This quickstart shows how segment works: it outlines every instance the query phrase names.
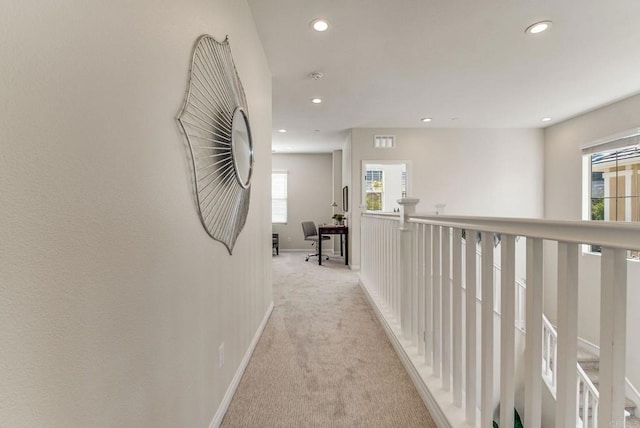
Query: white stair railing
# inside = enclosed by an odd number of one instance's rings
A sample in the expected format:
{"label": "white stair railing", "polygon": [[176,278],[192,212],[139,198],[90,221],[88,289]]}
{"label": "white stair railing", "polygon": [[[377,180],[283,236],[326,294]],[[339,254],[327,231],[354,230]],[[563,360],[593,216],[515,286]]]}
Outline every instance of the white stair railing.
{"label": "white stair railing", "polygon": [[[598,428],[598,409],[599,393],[580,365],[578,365],[577,398],[577,410],[579,426],[583,428]],[[627,419],[623,419],[623,423],[620,428],[624,428]]]}
{"label": "white stair railing", "polygon": [[[543,240],[555,241],[557,245],[558,283],[558,335],[551,369],[554,373],[557,399],[555,426],[572,426],[579,420],[577,355],[578,257],[581,243],[602,246],[601,269],[601,284],[600,332],[606,339],[600,353],[600,393],[597,419],[599,426],[624,426],[624,387],[626,301],[626,250],[640,250],[640,225],[600,222],[560,222],[541,220],[415,215],[414,210],[417,200],[403,199],[400,216],[363,216],[361,223],[361,282],[411,375],[440,426],[490,426],[496,404],[492,399],[492,391],[500,391],[500,427],[513,424],[513,407],[515,392],[515,325],[516,320],[515,237],[526,237],[526,280],[525,319],[526,337],[524,381],[525,427],[541,427],[541,387],[543,380],[540,357],[543,353],[542,282]],[[471,237],[481,232],[483,242],[480,275],[476,271],[476,248],[470,247],[464,251],[470,257],[462,258],[462,229]],[[500,276],[499,304],[501,316],[498,336],[494,338],[493,319],[494,308],[493,281]],[[500,273],[493,268],[493,245],[489,245],[496,233],[501,234]],[[499,342],[500,367],[493,360],[494,339]],[[487,297],[490,304],[475,303],[477,294]],[[492,385],[496,369],[500,374],[500,385]],[[467,283],[480,286],[462,288],[463,276]]]}
{"label": "white stair railing", "polygon": [[[576,412],[577,416],[576,422],[576,426],[580,428],[598,428],[598,408],[599,394],[597,389],[579,364],[577,364]],[[557,352],[557,333],[555,329],[548,319],[543,314],[543,377],[550,391],[554,398],[556,397]]]}
{"label": "white stair railing", "polygon": [[[579,364],[577,364],[577,373],[578,377],[576,394],[577,412],[578,417],[576,423],[577,428],[597,428],[597,409],[599,397],[597,389]],[[542,372],[543,378],[555,399],[556,393],[557,351],[557,331],[543,313],[543,333]],[[515,283],[516,287],[515,322],[516,327],[524,331],[525,327],[523,310],[526,297],[526,284],[516,277]],[[501,267],[494,263],[494,308],[494,312],[499,315],[500,299],[500,286],[499,282]],[[481,251],[477,251],[477,258],[482,259]],[[481,297],[476,298],[481,303]],[[465,247],[466,241],[461,246]]]}
{"label": "white stair railing", "polygon": [[554,397],[556,392],[557,356],[557,334],[554,328],[547,318],[543,315],[543,352],[542,356],[543,364],[543,377]]}

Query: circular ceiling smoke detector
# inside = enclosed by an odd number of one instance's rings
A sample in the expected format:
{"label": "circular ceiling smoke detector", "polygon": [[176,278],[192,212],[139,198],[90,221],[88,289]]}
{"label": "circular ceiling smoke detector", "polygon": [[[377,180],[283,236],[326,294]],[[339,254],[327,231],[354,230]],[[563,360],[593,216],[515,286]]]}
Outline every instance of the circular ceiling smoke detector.
{"label": "circular ceiling smoke detector", "polygon": [[309,78],[310,77],[314,80],[319,80],[323,78],[324,76],[322,72],[313,72],[309,74]]}

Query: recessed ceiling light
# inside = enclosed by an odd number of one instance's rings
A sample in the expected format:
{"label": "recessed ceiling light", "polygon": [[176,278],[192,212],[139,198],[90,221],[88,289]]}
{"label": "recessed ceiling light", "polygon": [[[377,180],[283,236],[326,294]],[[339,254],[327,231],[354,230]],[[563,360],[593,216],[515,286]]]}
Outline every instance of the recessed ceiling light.
{"label": "recessed ceiling light", "polygon": [[293,150],[293,147],[289,146],[287,146],[286,149],[289,150]]}
{"label": "recessed ceiling light", "polygon": [[432,120],[432,118],[428,117],[425,117],[421,118],[421,121],[424,122],[431,122]]}
{"label": "recessed ceiling light", "polygon": [[278,132],[282,133],[286,133],[288,131],[285,129],[279,129]]}
{"label": "recessed ceiling light", "polygon": [[314,20],[310,23],[311,26],[315,31],[322,32],[326,31],[328,29],[329,25],[327,21],[319,18]]}
{"label": "recessed ceiling light", "polygon": [[541,21],[533,24],[526,28],[525,33],[528,34],[538,34],[543,32],[547,30],[551,27],[552,23],[551,21]]}
{"label": "recessed ceiling light", "polygon": [[318,98],[313,98],[311,101],[313,102],[311,103],[318,104],[322,103],[322,99]]}
{"label": "recessed ceiling light", "polygon": [[544,117],[546,118],[542,118],[541,121],[543,122],[547,122],[552,120],[552,118],[548,117]]}

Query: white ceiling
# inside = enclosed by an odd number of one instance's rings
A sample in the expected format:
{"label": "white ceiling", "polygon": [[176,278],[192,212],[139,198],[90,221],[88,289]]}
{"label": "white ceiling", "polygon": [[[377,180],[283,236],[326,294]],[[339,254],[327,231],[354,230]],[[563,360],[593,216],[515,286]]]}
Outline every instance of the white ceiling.
{"label": "white ceiling", "polygon": [[[273,74],[273,148],[278,152],[322,152],[341,148],[348,129],[358,127],[466,128],[537,127],[547,126],[628,96],[640,92],[640,2],[633,0],[481,0],[248,0]],[[540,20],[552,20],[554,25],[548,32],[533,36],[524,34],[525,27]],[[308,24],[320,16],[330,22],[330,29],[323,33],[314,32]],[[314,81],[308,74],[315,71],[323,72],[324,79]],[[315,96],[324,99],[318,106],[310,102]],[[428,125],[419,121],[425,116],[434,118]],[[552,122],[542,123],[542,117],[553,117]],[[282,128],[289,130],[285,135],[276,131]]]}

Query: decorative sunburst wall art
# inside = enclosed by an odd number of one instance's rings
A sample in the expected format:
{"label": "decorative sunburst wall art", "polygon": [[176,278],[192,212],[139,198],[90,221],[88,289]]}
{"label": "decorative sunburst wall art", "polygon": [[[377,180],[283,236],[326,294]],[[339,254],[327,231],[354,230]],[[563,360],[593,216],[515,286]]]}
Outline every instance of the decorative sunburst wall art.
{"label": "decorative sunburst wall art", "polygon": [[246,97],[232,58],[228,37],[221,43],[208,35],[203,35],[197,41],[194,49],[188,86],[183,107],[178,117],[178,122],[187,139],[191,155],[199,216],[206,231],[212,238],[223,243],[231,255],[237,238],[245,224],[249,208],[251,179],[254,160]]}

